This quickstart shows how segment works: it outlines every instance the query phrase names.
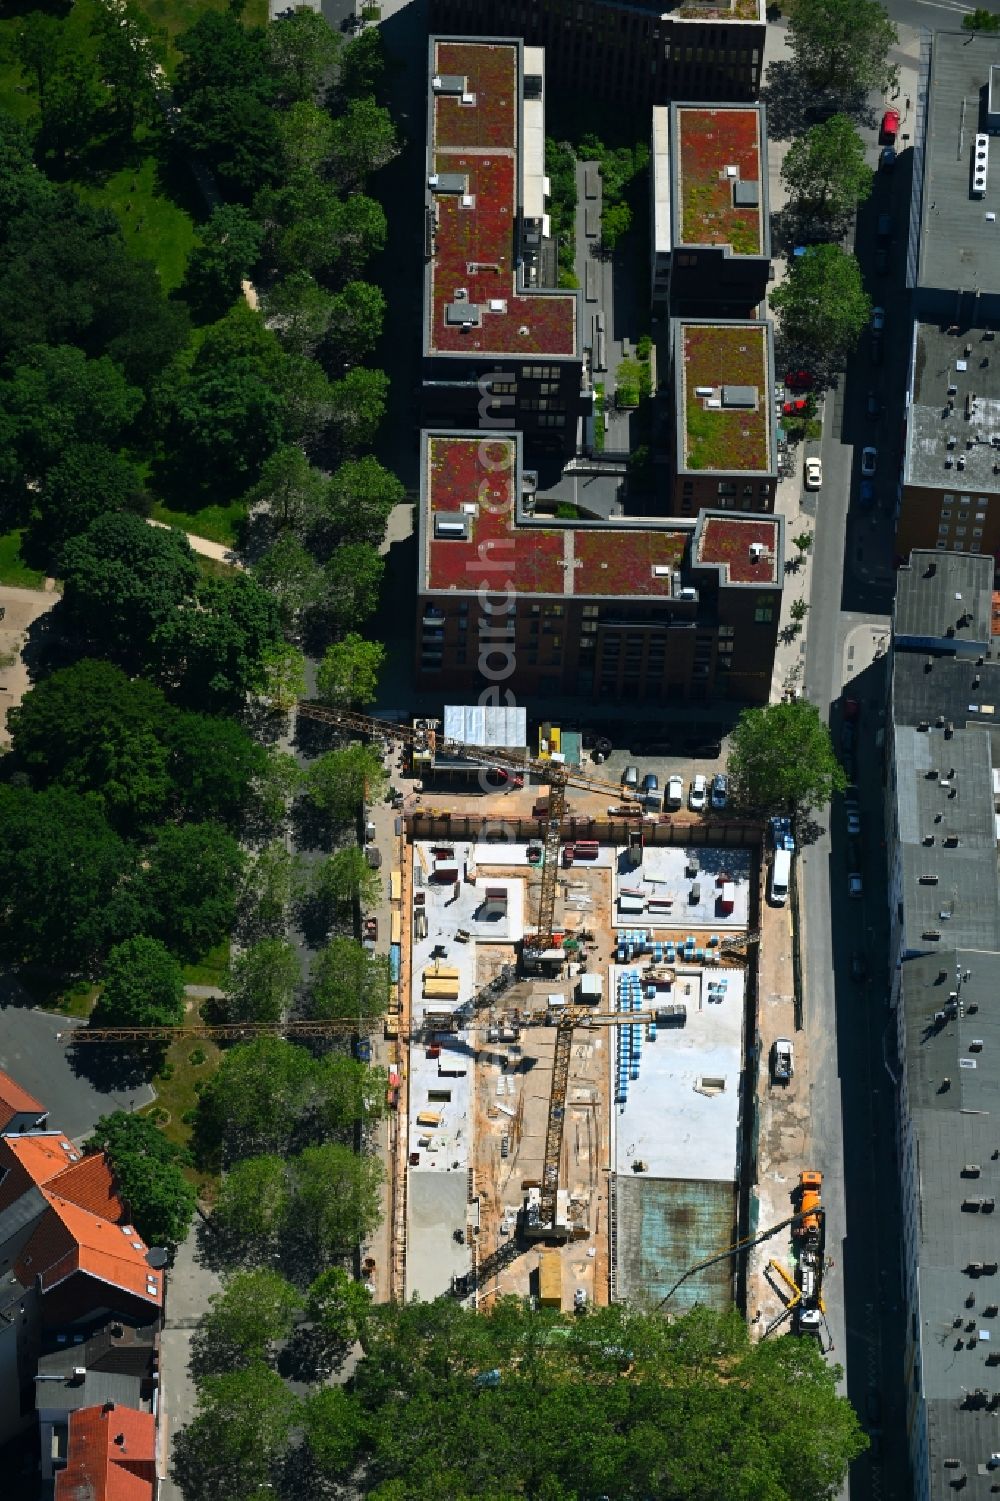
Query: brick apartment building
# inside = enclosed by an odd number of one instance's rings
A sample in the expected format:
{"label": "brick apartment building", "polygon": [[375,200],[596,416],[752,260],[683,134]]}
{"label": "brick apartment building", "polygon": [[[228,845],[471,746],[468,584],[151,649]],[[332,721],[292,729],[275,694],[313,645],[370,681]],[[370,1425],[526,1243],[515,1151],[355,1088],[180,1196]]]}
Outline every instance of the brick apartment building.
{"label": "brick apartment building", "polygon": [[686,103],[653,108],[651,159],[651,300],[654,317],[669,311],[690,316],[754,317],[766,294],[771,258],[769,216],[766,117],[763,105],[699,105]]}
{"label": "brick apartment building", "polygon": [[768,322],[719,321],[683,319],[673,321],[671,333],[671,377],[674,405],[674,422],[670,506],[676,516],[693,517],[704,507],[767,513],[773,511],[777,485],[777,435],[773,409],[774,365],[772,328]]}
{"label": "brick apartment building", "polygon": [[740,516],[704,509],[691,519],[572,522],[534,514],[531,480],[523,471],[521,434],[426,432],[422,433],[416,678],[421,689],[473,694],[489,681],[523,696],[569,695],[630,701],[697,701],[729,697],[759,704],[768,700],[780,612],[784,565],[783,519],[768,515]]}
{"label": "brick apartment building", "polygon": [[702,100],[755,100],[759,94],[766,29],[764,0],[687,0],[671,6],[660,0],[430,0],[431,29],[478,34],[522,35],[528,44],[547,48],[553,86],[583,97],[592,95],[604,103],[640,110],[678,98]]}
{"label": "brick apartment building", "polygon": [[556,257],[545,206],[544,137],[544,53],[514,40],[431,37],[429,52],[423,349],[423,408],[425,425],[471,427],[483,424],[484,391],[491,392],[490,423],[503,427],[512,419],[531,445],[566,455],[576,450],[593,401],[581,348],[578,292],[555,289]]}

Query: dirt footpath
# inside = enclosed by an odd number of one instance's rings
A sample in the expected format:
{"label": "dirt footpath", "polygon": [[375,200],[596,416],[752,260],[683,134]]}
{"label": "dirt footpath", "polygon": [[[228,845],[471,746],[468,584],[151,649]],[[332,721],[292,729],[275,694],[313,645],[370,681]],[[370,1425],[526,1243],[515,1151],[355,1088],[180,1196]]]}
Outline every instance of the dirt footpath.
{"label": "dirt footpath", "polygon": [[40,591],[0,585],[0,606],[5,611],[0,626],[0,749],[9,746],[10,738],[7,728],[7,714],[9,709],[18,705],[30,685],[28,674],[22,655],[29,629],[34,622],[54,607],[60,598],[52,580],[46,580],[46,590]]}

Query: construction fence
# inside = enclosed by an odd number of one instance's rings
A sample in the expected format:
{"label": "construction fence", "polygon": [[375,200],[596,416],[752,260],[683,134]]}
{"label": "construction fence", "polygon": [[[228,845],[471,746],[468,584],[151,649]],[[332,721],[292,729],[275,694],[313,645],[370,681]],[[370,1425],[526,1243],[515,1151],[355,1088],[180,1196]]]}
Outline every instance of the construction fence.
{"label": "construction fence", "polygon": [[[565,841],[589,839],[605,844],[624,846],[637,828],[641,829],[644,845],[655,846],[744,848],[760,846],[763,839],[763,827],[757,822],[725,819],[674,820],[668,816],[652,819],[614,819],[567,815],[563,821],[562,836]],[[535,840],[544,841],[547,826],[545,819],[519,817],[503,819],[488,815],[454,815],[445,810],[417,809],[405,816],[406,838],[419,841],[450,840],[521,843]]]}

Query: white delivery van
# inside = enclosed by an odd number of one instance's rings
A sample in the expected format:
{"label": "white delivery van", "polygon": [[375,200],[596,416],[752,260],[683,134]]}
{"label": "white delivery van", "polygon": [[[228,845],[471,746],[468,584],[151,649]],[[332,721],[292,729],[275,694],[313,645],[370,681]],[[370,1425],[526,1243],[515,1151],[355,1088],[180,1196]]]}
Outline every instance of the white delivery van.
{"label": "white delivery van", "polygon": [[785,849],[777,849],[773,857],[768,897],[771,904],[782,906],[787,903],[791,869],[792,852]]}

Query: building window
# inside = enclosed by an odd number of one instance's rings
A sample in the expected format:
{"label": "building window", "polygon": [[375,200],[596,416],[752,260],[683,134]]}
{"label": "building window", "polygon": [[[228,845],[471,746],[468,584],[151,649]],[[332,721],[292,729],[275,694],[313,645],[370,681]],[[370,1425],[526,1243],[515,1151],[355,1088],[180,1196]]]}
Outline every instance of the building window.
{"label": "building window", "polygon": [[943,541],[937,541],[936,546],[937,550],[947,550],[947,543]]}
{"label": "building window", "polygon": [[959,526],[955,528],[955,534],[956,538],[964,538],[966,535],[967,528],[963,526]]}
{"label": "building window", "polygon": [[944,523],[939,526],[939,536],[947,536],[950,529],[949,523]]}
{"label": "building window", "polygon": [[981,538],[983,534],[983,527],[974,527],[972,534],[974,538]]}
{"label": "building window", "polygon": [[970,552],[975,553],[979,553],[981,549],[979,542],[974,542],[970,544]]}
{"label": "building window", "polygon": [[977,505],[982,507],[986,507],[988,503],[988,496],[977,496]]}
{"label": "building window", "polygon": [[754,619],[755,623],[768,623],[773,621],[773,608],[768,606],[756,606],[754,613]]}
{"label": "building window", "polygon": [[951,493],[944,493],[942,497],[942,505],[950,505],[954,499],[954,495]]}
{"label": "building window", "polygon": [[718,634],[720,639],[733,638],[735,634],[735,628],[730,625],[722,625],[719,627]]}

